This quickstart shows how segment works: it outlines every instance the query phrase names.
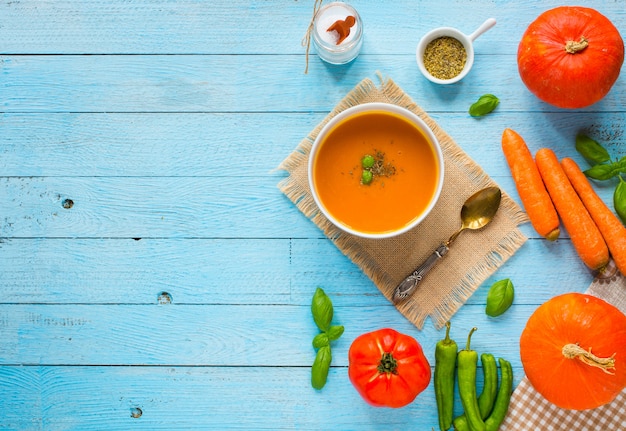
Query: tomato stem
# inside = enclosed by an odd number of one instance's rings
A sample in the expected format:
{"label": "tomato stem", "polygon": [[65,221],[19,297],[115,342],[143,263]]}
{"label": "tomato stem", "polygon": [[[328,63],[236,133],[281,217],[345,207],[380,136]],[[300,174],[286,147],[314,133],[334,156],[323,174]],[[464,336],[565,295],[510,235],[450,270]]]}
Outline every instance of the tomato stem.
{"label": "tomato stem", "polygon": [[397,361],[390,352],[385,352],[382,356],[378,366],[378,372],[382,374],[382,373],[386,373],[397,374]]}
{"label": "tomato stem", "polygon": [[565,49],[566,53],[574,54],[581,51],[585,49],[589,44],[588,40],[583,36],[582,36],[580,40],[581,41],[577,41],[571,40],[566,42]]}
{"label": "tomato stem", "polygon": [[563,356],[569,359],[573,359],[575,358],[580,360],[584,363],[591,366],[599,368],[604,372],[608,374],[615,374],[615,354],[607,358],[599,357],[591,353],[591,347],[588,351],[584,349],[577,344],[570,343],[565,345],[562,350]]}

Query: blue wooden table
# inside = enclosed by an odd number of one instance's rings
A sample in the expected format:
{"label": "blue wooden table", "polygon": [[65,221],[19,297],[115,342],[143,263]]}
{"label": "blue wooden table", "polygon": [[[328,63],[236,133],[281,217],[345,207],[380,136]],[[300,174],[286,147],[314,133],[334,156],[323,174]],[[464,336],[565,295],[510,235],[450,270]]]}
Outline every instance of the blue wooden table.
{"label": "blue wooden table", "polygon": [[[510,126],[524,136],[533,152],[545,145],[584,164],[574,147],[575,135],[583,130],[616,154],[624,154],[626,76],[621,76],[607,98],[592,107],[568,112],[541,103],[521,84],[516,65],[517,45],[526,26],[542,11],[561,4],[554,0],[458,0],[398,1],[353,0],[364,22],[365,40],[360,56],[348,66],[328,66],[313,53],[305,75],[305,51],[301,44],[312,13],[314,0],[69,0],[0,1],[0,319],[0,430],[189,430],[193,429],[428,430],[437,426],[433,384],[410,405],[399,410],[370,408],[347,380],[347,350],[357,335],[388,326],[417,338],[434,366],[434,346],[443,335],[429,320],[421,332],[408,322],[378,290],[276,187],[286,173],[274,169],[359,81],[380,75],[393,79],[512,197],[520,202],[499,144],[503,129]],[[451,320],[458,334],[478,325],[473,347],[511,360],[517,384],[522,376],[518,340],[527,318],[537,306],[558,293],[586,290],[593,277],[577,257],[566,233],[555,244],[544,241],[526,223],[521,230],[530,238],[506,264],[484,283]],[[460,83],[450,86],[433,85],[418,73],[414,51],[420,36],[436,26],[452,25],[469,34],[489,16],[498,19],[495,27],[475,41],[475,69]],[[310,386],[310,367],[316,354],[310,342],[317,331],[310,314],[310,300],[319,285],[335,303],[335,323],[345,325],[345,334],[333,346],[334,355],[327,386],[319,392]],[[517,291],[513,308],[496,320],[484,314],[487,289],[494,281],[509,277]],[[609,17],[623,33],[626,29],[623,1],[591,0],[584,2]],[[466,113],[471,103],[484,93],[495,93],[502,102],[493,114],[477,120]],[[606,202],[611,202],[613,183],[596,187]]]}

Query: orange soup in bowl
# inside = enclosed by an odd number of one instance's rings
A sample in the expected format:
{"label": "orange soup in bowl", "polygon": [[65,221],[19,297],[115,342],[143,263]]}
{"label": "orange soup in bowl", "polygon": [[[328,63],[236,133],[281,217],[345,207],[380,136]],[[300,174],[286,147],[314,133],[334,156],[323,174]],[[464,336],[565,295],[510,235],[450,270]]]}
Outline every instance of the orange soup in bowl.
{"label": "orange soup in bowl", "polygon": [[309,180],[314,199],[324,214],[335,224],[347,232],[366,237],[388,237],[407,231],[421,221],[433,207],[440,193],[443,181],[443,158],[435,136],[425,123],[411,112],[393,105],[374,103],[352,107],[332,119],[321,132],[314,144],[309,162]]}

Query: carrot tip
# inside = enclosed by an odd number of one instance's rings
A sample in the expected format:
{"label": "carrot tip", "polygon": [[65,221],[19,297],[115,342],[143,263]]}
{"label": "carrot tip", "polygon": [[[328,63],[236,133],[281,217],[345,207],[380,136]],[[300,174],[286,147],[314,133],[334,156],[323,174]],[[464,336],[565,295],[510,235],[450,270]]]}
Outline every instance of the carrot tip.
{"label": "carrot tip", "polygon": [[560,230],[561,229],[557,228],[553,230],[546,235],[545,234],[545,239],[549,240],[550,241],[554,241],[558,239],[560,235]]}
{"label": "carrot tip", "polygon": [[604,261],[596,267],[595,268],[591,267],[591,269],[598,272],[599,273],[603,273],[606,269],[609,263],[609,260],[605,260],[607,261]]}

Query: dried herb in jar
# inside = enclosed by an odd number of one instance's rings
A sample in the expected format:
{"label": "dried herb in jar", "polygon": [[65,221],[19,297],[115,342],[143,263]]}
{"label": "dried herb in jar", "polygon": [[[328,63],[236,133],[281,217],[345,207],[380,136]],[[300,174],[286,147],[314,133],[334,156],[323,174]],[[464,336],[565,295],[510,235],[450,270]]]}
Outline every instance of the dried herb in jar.
{"label": "dried herb in jar", "polygon": [[467,53],[462,43],[455,38],[448,36],[444,36],[435,39],[429,43],[426,47],[423,60],[425,68],[433,77],[445,80],[453,78],[461,73],[465,65],[467,58]]}

